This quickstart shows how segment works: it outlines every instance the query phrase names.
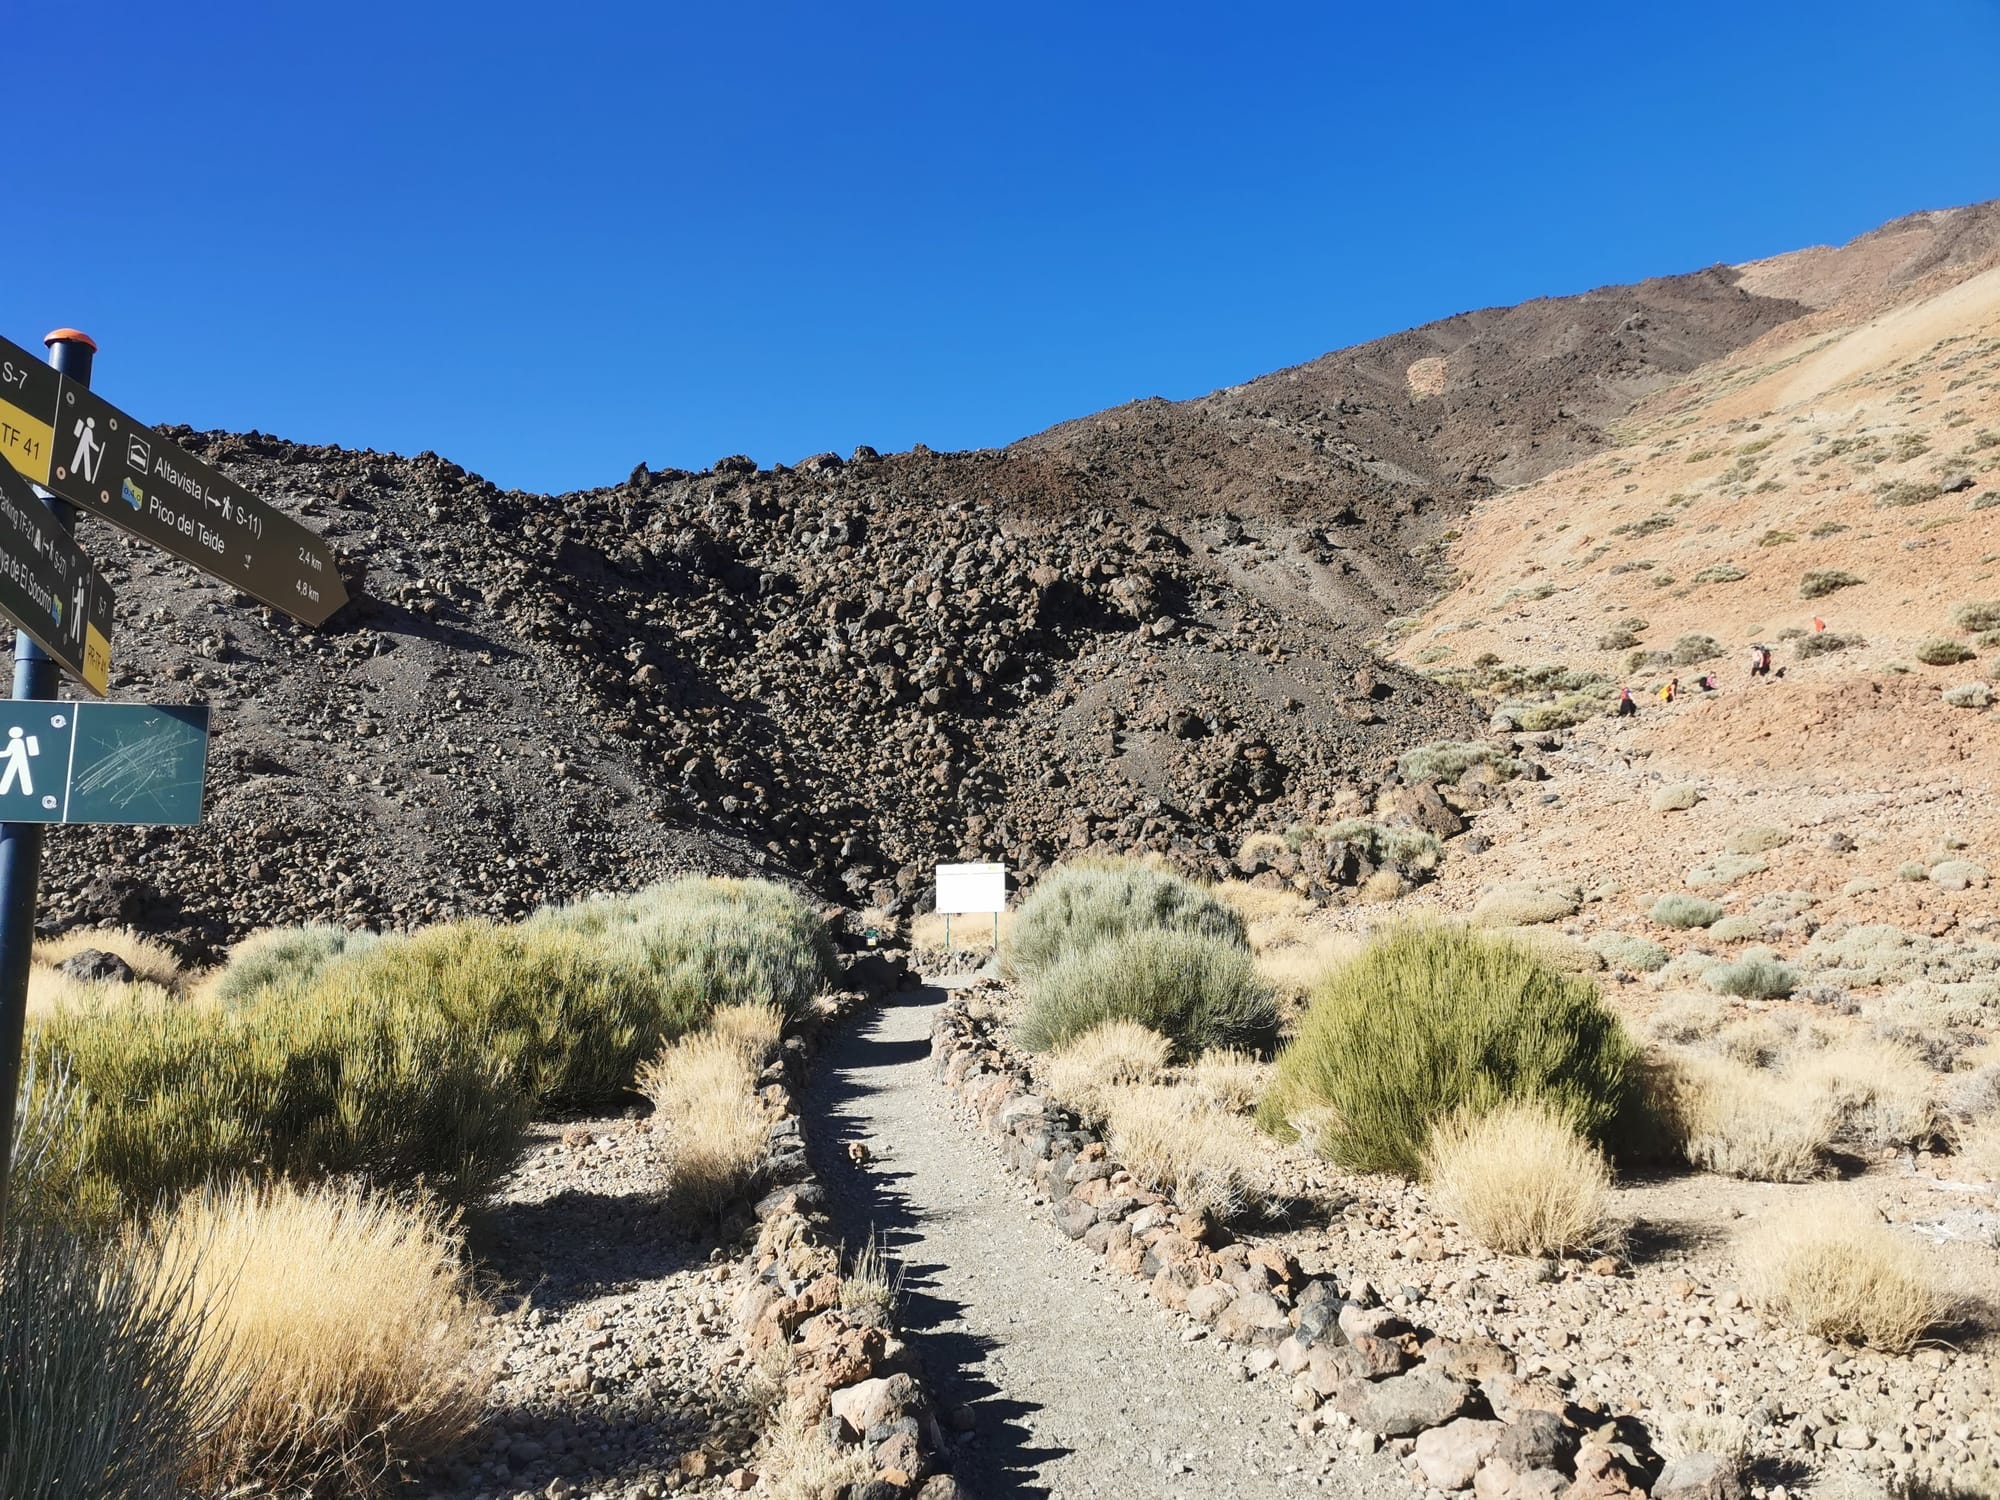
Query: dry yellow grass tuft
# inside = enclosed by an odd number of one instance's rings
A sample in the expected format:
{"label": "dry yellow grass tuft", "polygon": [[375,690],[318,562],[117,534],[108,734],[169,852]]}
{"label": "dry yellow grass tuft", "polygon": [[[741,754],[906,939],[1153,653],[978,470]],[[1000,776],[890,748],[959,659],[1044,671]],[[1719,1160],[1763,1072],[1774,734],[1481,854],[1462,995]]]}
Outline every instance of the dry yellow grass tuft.
{"label": "dry yellow grass tuft", "polygon": [[[950,952],[989,953],[994,950],[994,920],[989,914],[955,915],[950,919]],[[916,917],[910,923],[910,945],[917,950],[942,951],[946,949],[946,917],[933,911]],[[1012,925],[1012,912],[1002,912],[999,918],[999,938],[1004,945]]]}
{"label": "dry yellow grass tuft", "polygon": [[1994,1117],[1964,1127],[1960,1135],[1957,1148],[1949,1162],[1949,1174],[1957,1180],[1985,1184],[2000,1194],[2000,1117]]}
{"label": "dry yellow grass tuft", "polygon": [[[1237,911],[1248,930],[1261,922],[1281,922],[1300,918],[1312,909],[1312,903],[1301,894],[1286,887],[1269,888],[1238,880],[1225,880],[1210,887],[1210,894]],[[1251,835],[1252,839],[1275,837],[1268,835]]]}
{"label": "dry yellow grass tuft", "polygon": [[1092,1123],[1103,1121],[1112,1091],[1121,1086],[1155,1083],[1165,1068],[1172,1048],[1168,1039],[1135,1021],[1116,1019],[1100,1023],[1046,1056],[1043,1063],[1048,1093]]}
{"label": "dry yellow grass tuft", "polygon": [[1106,1117],[1111,1155],[1145,1186],[1172,1196],[1184,1212],[1199,1213],[1220,1224],[1267,1197],[1268,1141],[1247,1120],[1210,1108],[1195,1091],[1168,1085],[1133,1085],[1111,1092]]}
{"label": "dry yellow grass tuft", "polygon": [[1696,1168],[1761,1181],[1800,1182],[1819,1176],[1838,1125],[1838,1113],[1826,1090],[1813,1080],[1774,1075],[1726,1058],[1684,1057],[1671,1060],[1677,1074],[1673,1093],[1687,1158]]}
{"label": "dry yellow grass tuft", "polygon": [[788,1404],[779,1414],[775,1424],[766,1434],[757,1467],[770,1479],[772,1500],[835,1500],[876,1476],[865,1448],[841,1446],[830,1440],[813,1412]]}
{"label": "dry yellow grass tuft", "polygon": [[254,1187],[240,1182],[198,1191],[183,1199],[150,1237],[134,1240],[134,1256],[160,1288],[191,1284],[200,1324],[199,1352],[234,1396],[223,1424],[204,1444],[200,1473],[188,1476],[205,1494],[246,1482],[303,1492],[332,1481],[352,1492],[370,1492],[391,1465],[437,1454],[469,1430],[481,1409],[490,1374],[474,1361],[484,1307],[470,1288],[454,1227],[431,1208],[401,1204],[348,1185]]}
{"label": "dry yellow grass tuft", "polygon": [[96,950],[111,953],[126,963],[138,981],[170,989],[176,987],[181,977],[181,963],[173,952],[160,942],[125,928],[74,929],[54,938],[37,941],[33,947],[33,962],[51,968],[85,951]]}
{"label": "dry yellow grass tuft", "polygon": [[707,1030],[717,1038],[738,1048],[747,1061],[754,1063],[759,1069],[781,1040],[784,1022],[783,1015],[775,1005],[748,1003],[718,1008],[711,1016]]}
{"label": "dry yellow grass tuft", "polygon": [[1187,1083],[1201,1094],[1210,1105],[1227,1113],[1246,1114],[1253,1110],[1268,1085],[1271,1069],[1250,1053],[1230,1048],[1207,1050],[1187,1071]]}
{"label": "dry yellow grass tuft", "polygon": [[1746,1236],[1738,1248],[1743,1287],[1752,1300],[1795,1327],[1831,1341],[1866,1344],[1891,1352],[1906,1352],[1950,1313],[1950,1301],[1938,1287],[1938,1271],[1925,1245],[1876,1221],[1851,1203],[1828,1198],[1810,1209],[1773,1218]]}
{"label": "dry yellow grass tuft", "polygon": [[853,1258],[841,1280],[840,1307],[877,1326],[888,1327],[901,1293],[902,1269],[890,1255],[880,1239],[872,1234]]}
{"label": "dry yellow grass tuft", "polygon": [[1540,1256],[1574,1251],[1600,1242],[1605,1232],[1611,1175],[1602,1155],[1577,1135],[1570,1125],[1540,1103],[1524,1102],[1503,1105],[1484,1115],[1456,1114],[1435,1127],[1424,1155],[1424,1174],[1438,1207],[1489,1248],[1511,1254]]}
{"label": "dry yellow grass tuft", "polygon": [[[634,1087],[654,1105],[656,1126],[664,1128],[670,1195],[679,1207],[693,1214],[719,1213],[748,1186],[763,1161],[770,1124],[757,1094],[757,1078],[766,1048],[751,1049],[760,1018],[748,1014],[674,1042],[641,1067]],[[759,1007],[734,1007],[747,1013]]]}
{"label": "dry yellow grass tuft", "polygon": [[36,962],[29,971],[27,1013],[34,1020],[62,1011],[96,1009],[114,1010],[136,1005],[165,1004],[174,999],[168,990],[152,982],[104,983],[81,980]]}
{"label": "dry yellow grass tuft", "polygon": [[1869,1147],[1921,1145],[1939,1134],[1943,1125],[1936,1074],[1908,1045],[1852,1035],[1822,1050],[1797,1057],[1786,1067],[1786,1079],[1800,1087],[1818,1089],[1828,1098],[1842,1135]]}

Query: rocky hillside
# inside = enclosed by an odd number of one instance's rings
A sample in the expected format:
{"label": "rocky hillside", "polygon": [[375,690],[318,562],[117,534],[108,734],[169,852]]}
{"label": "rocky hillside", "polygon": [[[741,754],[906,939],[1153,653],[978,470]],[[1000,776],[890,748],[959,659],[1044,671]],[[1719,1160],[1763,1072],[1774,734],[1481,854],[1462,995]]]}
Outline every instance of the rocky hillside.
{"label": "rocky hillside", "polygon": [[[260,435],[182,435],[185,442],[327,535],[342,550],[354,603],[320,632],[307,632],[92,522],[83,537],[120,592],[114,692],[125,698],[210,701],[218,709],[207,821],[192,831],[65,830],[51,839],[49,921],[134,920],[203,950],[254,926],[312,916],[398,925],[450,913],[510,913],[543,900],[695,866],[792,874],[841,899],[920,903],[934,859],[994,856],[1028,873],[1074,849],[1150,845],[1191,866],[1218,867],[1243,831],[1367,806],[1400,748],[1476,728],[1473,706],[1414,671],[1376,661],[1364,642],[1448,585],[1437,549],[1467,516],[1616,445],[1639,410],[1665,411],[1690,376],[1830,316],[1814,277],[1775,261],[1464,315],[1186,403],[1142,402],[1062,426],[995,453],[820,456],[786,469],[729,457],[701,474],[636,470],[623,486],[559,497],[503,492],[445,460],[297,446]],[[1917,232],[1931,252],[1919,275],[1950,284],[1988,243],[1950,216]],[[1880,257],[1838,272],[1881,303],[1896,299]],[[1896,267],[1922,258],[1904,236]]]}

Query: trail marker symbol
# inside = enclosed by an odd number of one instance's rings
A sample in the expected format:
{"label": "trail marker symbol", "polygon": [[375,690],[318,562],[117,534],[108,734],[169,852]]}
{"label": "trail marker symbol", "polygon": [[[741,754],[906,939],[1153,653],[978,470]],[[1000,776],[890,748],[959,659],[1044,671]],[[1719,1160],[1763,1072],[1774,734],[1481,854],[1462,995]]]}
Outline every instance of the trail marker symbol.
{"label": "trail marker symbol", "polygon": [[97,696],[107,692],[111,645],[113,592],[30,486],[5,464],[0,464],[0,610]]}

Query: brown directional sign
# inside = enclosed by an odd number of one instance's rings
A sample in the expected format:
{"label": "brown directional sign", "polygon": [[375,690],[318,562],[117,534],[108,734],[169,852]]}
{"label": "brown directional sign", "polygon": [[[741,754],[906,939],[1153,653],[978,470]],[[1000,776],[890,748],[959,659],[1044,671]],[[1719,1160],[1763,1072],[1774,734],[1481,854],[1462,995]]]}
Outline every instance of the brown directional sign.
{"label": "brown directional sign", "polygon": [[314,626],[321,623],[348,600],[331,548],[308,528],[253,495],[152,428],[146,426],[4,339],[0,339],[0,452],[16,470],[57,495],[193,563],[256,598]]}
{"label": "brown directional sign", "polygon": [[47,507],[9,465],[0,464],[0,609],[93,692],[102,697],[108,687],[113,597],[109,584],[96,574],[71,537],[56,525]]}

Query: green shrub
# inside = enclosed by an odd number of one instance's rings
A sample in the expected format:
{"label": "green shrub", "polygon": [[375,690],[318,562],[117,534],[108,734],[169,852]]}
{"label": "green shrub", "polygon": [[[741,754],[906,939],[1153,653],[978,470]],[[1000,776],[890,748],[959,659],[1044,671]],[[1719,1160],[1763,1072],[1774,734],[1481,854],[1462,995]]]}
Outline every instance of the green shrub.
{"label": "green shrub", "polygon": [[1688,634],[1679,638],[1672,649],[1673,660],[1676,665],[1689,666],[1715,659],[1722,655],[1724,649],[1713,637],[1702,634]]}
{"label": "green shrub", "polygon": [[1522,926],[1560,920],[1575,914],[1581,905],[1581,892],[1575,887],[1532,882],[1516,882],[1501,884],[1483,896],[1473,909],[1473,920],[1481,926]]}
{"label": "green shrub", "polygon": [[189,1308],[185,1280],[162,1283],[139,1274],[121,1247],[85,1243],[44,1226],[11,1220],[0,1260],[0,1495],[11,1497],[117,1497],[121,1500],[174,1500],[185,1493],[181,1481],[223,1407],[212,1372],[198,1356],[202,1316]]}
{"label": "green shrub", "polygon": [[1640,973],[1653,973],[1665,965],[1669,956],[1666,948],[1645,938],[1616,931],[1603,931],[1588,939],[1588,946],[1602,957],[1611,968]]}
{"label": "green shrub", "polygon": [[1700,897],[1677,893],[1660,896],[1651,907],[1650,918],[1660,925],[1680,929],[1707,928],[1723,916],[1724,908],[1717,903]]}
{"label": "green shrub", "polygon": [[1419,883],[1436,872],[1443,859],[1443,845],[1434,835],[1410,825],[1384,825],[1365,818],[1351,818],[1309,831],[1322,844],[1350,844],[1370,863],[1401,873],[1413,883]]}
{"label": "green shrub", "polygon": [[1961,642],[1946,637],[1933,635],[1926,637],[1916,644],[1913,653],[1920,662],[1933,666],[1955,665],[1973,659],[1975,653]]}
{"label": "green shrub", "polygon": [[1769,863],[1763,856],[1723,853],[1712,857],[1709,861],[1693,868],[1686,875],[1686,884],[1697,889],[1722,888],[1748,876],[1769,869]]}
{"label": "green shrub", "polygon": [[1807,659],[1867,645],[1866,641],[1858,634],[1829,631],[1819,631],[1799,638],[1795,650],[1798,658]]}
{"label": "green shrub", "polygon": [[1507,1100],[1540,1101],[1594,1143],[1621,1141],[1639,1124],[1639,1053],[1589,981],[1565,974],[1518,945],[1457,927],[1410,927],[1376,939],[1357,958],[1332,973],[1314,994],[1296,1040],[1279,1057],[1275,1085],[1259,1109],[1263,1123],[1282,1134],[1299,1117],[1320,1121],[1317,1148],[1343,1167],[1415,1177],[1432,1127],[1461,1109],[1480,1114]]}
{"label": "green shrub", "polygon": [[368,931],[353,931],[328,924],[308,924],[300,927],[274,928],[253,934],[232,947],[226,964],[213,983],[213,996],[226,1006],[239,1004],[257,991],[281,984],[311,983],[334,961],[361,953],[379,940]]}
{"label": "green shrub", "polygon": [[1808,571],[1802,576],[1800,584],[1800,596],[1807,599],[1820,598],[1842,589],[1862,584],[1863,580],[1850,572],[1834,569]]}
{"label": "green shrub", "polygon": [[1902,481],[1886,485],[1880,491],[1875,505],[1879,508],[1902,508],[1925,503],[1937,499],[1942,492],[1936,483],[1916,481]]}
{"label": "green shrub", "polygon": [[1718,993],[1739,997],[1760,998],[1781,998],[1790,995],[1797,986],[1799,976],[1795,968],[1767,952],[1752,952],[1733,962],[1717,964],[1702,974],[1703,982]]}
{"label": "green shrub", "polygon": [[1953,623],[1961,629],[1971,632],[1981,632],[2000,628],[2000,600],[1966,601],[1957,606],[1953,613]]}
{"label": "green shrub", "polygon": [[1398,762],[1399,771],[1405,783],[1438,782],[1455,782],[1473,765],[1491,765],[1500,776],[1509,778],[1518,773],[1521,764],[1516,759],[1491,743],[1442,741],[1413,748],[1403,753]]}
{"label": "green shrub", "polygon": [[1188,928],[1144,927],[1101,938],[1037,968],[1028,982],[1018,1031],[1021,1044],[1033,1052],[1048,1052],[1110,1020],[1133,1021],[1167,1038],[1183,1061],[1215,1048],[1266,1049],[1275,1038],[1277,1015],[1270,993],[1258,977],[1249,950],[1234,937]]}
{"label": "green shrub", "polygon": [[410,936],[386,941],[325,971],[317,981],[289,992],[336,1012],[379,995],[484,1038],[492,1056],[539,1107],[569,1108],[618,1102],[628,1092],[639,1063],[662,1045],[701,1024],[713,997],[689,985],[669,986],[636,962],[618,961],[616,944],[553,928],[509,928],[478,921],[431,927]]}
{"label": "green shrub", "polygon": [[1797,539],[1796,534],[1774,528],[1768,529],[1758,541],[1759,547],[1770,547],[1794,543]]}
{"label": "green shrub", "polygon": [[1745,570],[1732,564],[1725,563],[1711,566],[1698,571],[1694,576],[1692,581],[1697,584],[1724,583],[1744,580],[1749,576]]}
{"label": "green shrub", "polygon": [[1603,712],[1605,704],[1589,694],[1571,693],[1549,702],[1515,706],[1510,710],[1503,704],[1503,711],[1508,711],[1523,731],[1538,733],[1573,727]]}
{"label": "green shrub", "polygon": [[1724,942],[1735,942],[1744,941],[1763,932],[1767,924],[1748,914],[1733,914],[1724,917],[1709,926],[1707,930],[1711,938]]}
{"label": "green shrub", "polygon": [[352,1173],[392,1186],[422,1185],[450,1203],[475,1201],[510,1167],[520,1147],[530,1102],[508,1074],[492,1036],[405,998],[368,993],[333,972],[313,986],[260,992],[232,1012],[162,1000],[57,1012],[40,1023],[31,1040],[36,1066],[66,1069],[85,1099],[62,1191],[72,1217],[99,1223],[216,1177],[250,1173],[312,1177]]}
{"label": "green shrub", "polygon": [[1640,637],[1629,630],[1615,629],[1599,635],[1596,644],[1597,649],[1607,651],[1625,650],[1639,645]]}
{"label": "green shrub", "polygon": [[628,896],[598,896],[572,905],[542,909],[521,925],[528,933],[560,928],[596,941],[607,961],[626,966],[660,988],[660,1006],[668,1021],[661,1034],[668,1040],[719,1007],[740,1004],[772,1005],[793,1019],[832,984],[837,968],[831,936],[813,908],[794,891],[772,881],[687,877],[656,883]]}
{"label": "green shrub", "polygon": [[[1055,964],[1102,941],[1138,932],[1176,931],[1197,933],[1248,950],[1242,916],[1191,882],[1130,860],[1105,860],[1064,864],[1038,883],[1019,908],[1002,950],[1002,966],[1011,974],[1030,981]],[[1321,837],[1333,837],[1335,830],[1326,830]]]}
{"label": "green shrub", "polygon": [[1753,855],[1776,849],[1790,843],[1793,837],[1789,831],[1771,826],[1754,826],[1737,831],[1726,844],[1727,852],[1742,855]]}

